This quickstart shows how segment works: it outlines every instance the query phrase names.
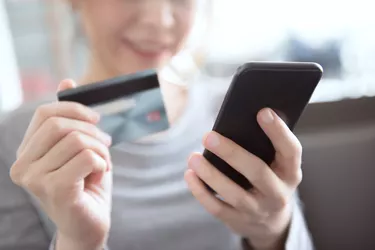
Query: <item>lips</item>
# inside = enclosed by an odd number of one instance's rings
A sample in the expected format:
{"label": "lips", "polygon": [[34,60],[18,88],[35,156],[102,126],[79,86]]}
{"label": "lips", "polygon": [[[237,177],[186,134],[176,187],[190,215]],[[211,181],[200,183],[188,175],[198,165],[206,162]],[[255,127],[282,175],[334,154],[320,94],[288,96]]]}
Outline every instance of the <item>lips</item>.
{"label": "lips", "polygon": [[164,54],[169,50],[167,49],[171,46],[168,43],[159,41],[148,40],[136,41],[132,41],[128,39],[122,39],[122,42],[136,53],[143,57],[153,58],[162,56]]}

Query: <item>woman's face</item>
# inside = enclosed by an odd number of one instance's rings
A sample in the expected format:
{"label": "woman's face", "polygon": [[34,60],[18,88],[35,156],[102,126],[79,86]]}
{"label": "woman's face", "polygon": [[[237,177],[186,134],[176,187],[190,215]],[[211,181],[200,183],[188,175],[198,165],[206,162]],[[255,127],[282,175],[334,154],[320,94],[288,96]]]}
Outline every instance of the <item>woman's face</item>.
{"label": "woman's face", "polygon": [[140,70],[163,67],[180,50],[189,34],[195,17],[196,0],[71,0],[75,8],[80,14],[84,31],[88,40],[94,62],[97,66],[101,67],[115,75],[121,74],[132,73]]}

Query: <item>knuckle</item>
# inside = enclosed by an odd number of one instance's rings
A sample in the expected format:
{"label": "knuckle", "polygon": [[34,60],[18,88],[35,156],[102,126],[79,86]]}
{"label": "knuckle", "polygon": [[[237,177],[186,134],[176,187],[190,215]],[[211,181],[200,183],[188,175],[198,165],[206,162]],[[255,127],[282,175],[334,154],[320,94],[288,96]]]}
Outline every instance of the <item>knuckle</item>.
{"label": "knuckle", "polygon": [[56,133],[56,132],[61,133],[61,132],[64,128],[62,123],[58,117],[49,117],[46,121],[46,126],[48,130],[53,132]]}
{"label": "knuckle", "polygon": [[282,152],[283,159],[284,157],[285,159],[286,160],[295,162],[299,162],[302,156],[302,146],[299,140],[296,137],[288,143],[288,146],[286,151]]}
{"label": "knuckle", "polygon": [[302,156],[302,146],[298,139],[296,138],[292,143],[289,150],[287,155],[285,155],[285,159],[286,158],[290,160],[299,161]]}
{"label": "knuckle", "polygon": [[84,149],[81,154],[82,159],[83,163],[83,164],[88,165],[95,165],[99,164],[99,162],[96,156],[95,152],[89,149]]}
{"label": "knuckle", "polygon": [[293,177],[292,181],[295,186],[297,186],[302,182],[303,178],[303,172],[301,168],[298,168],[298,169],[295,173]]}
{"label": "knuckle", "polygon": [[36,115],[38,118],[42,118],[47,117],[49,112],[48,113],[49,108],[49,104],[44,104],[39,107],[37,109],[35,113],[35,117]]}
{"label": "knuckle", "polygon": [[302,155],[303,148],[302,145],[298,139],[296,139],[294,145],[294,150],[295,154],[297,157],[301,157]]}
{"label": "knuckle", "polygon": [[22,173],[20,167],[19,161],[16,161],[10,169],[10,170],[9,174],[12,181],[14,183],[18,185],[22,184],[21,183],[21,179]]}
{"label": "knuckle", "polygon": [[69,135],[69,140],[70,138],[73,147],[81,149],[85,149],[87,144],[84,135],[77,131],[72,131]]}
{"label": "knuckle", "polygon": [[278,194],[275,198],[276,209],[279,210],[283,210],[288,206],[289,200],[287,196],[280,194]]}

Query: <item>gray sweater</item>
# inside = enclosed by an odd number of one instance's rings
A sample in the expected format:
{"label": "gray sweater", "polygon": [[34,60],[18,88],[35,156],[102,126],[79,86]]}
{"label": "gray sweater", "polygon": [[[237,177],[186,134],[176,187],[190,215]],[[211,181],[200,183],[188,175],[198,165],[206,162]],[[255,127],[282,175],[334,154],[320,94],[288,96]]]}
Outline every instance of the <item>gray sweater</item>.
{"label": "gray sweater", "polygon": [[[123,143],[112,148],[111,152],[114,168],[113,208],[112,213],[112,225],[108,242],[108,249],[115,250],[236,250],[244,249],[240,237],[236,236],[223,224],[206,212],[191,195],[183,179],[183,175],[186,168],[186,160],[189,154],[194,151],[202,152],[203,148],[201,144],[202,135],[211,129],[223,95],[222,91],[203,85],[197,85],[191,89],[188,108],[173,128],[164,135],[146,142],[132,143]],[[9,177],[9,169],[15,160],[16,152],[36,108],[40,103],[26,105],[4,117],[0,121],[0,250],[43,250],[53,246],[54,225],[43,212],[34,198],[22,189],[13,184]],[[286,245],[286,250],[309,250],[314,248],[296,197],[294,204],[292,221]]]}

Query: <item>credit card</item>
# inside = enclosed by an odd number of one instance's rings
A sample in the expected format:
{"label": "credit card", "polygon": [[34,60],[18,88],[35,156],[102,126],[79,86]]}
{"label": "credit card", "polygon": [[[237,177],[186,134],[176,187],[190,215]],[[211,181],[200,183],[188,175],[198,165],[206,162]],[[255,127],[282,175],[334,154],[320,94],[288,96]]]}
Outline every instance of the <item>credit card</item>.
{"label": "credit card", "polygon": [[124,142],[129,142],[137,140],[155,133],[164,131],[169,128],[169,124],[156,70],[147,70],[138,73],[122,76],[103,81],[81,86],[73,89],[69,89],[58,93],[58,101],[66,101],[77,102],[90,107],[97,111],[101,114],[101,119],[98,126],[102,130],[112,136],[112,146]]}

